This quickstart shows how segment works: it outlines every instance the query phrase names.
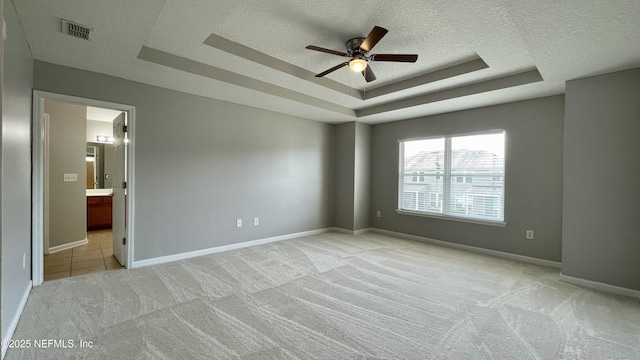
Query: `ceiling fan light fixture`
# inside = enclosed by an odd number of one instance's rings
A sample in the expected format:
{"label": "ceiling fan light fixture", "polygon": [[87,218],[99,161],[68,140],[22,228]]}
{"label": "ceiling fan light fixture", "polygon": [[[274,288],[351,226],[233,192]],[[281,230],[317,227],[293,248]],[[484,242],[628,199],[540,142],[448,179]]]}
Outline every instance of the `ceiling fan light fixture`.
{"label": "ceiling fan light fixture", "polygon": [[367,61],[363,59],[352,59],[349,63],[349,67],[351,71],[356,72],[362,72],[367,66]]}

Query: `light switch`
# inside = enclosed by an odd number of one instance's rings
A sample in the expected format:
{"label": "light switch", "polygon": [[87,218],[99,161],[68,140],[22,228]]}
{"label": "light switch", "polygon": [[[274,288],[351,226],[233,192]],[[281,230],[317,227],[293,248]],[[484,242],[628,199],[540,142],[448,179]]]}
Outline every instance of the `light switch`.
{"label": "light switch", "polygon": [[64,174],[64,182],[77,182],[77,174]]}

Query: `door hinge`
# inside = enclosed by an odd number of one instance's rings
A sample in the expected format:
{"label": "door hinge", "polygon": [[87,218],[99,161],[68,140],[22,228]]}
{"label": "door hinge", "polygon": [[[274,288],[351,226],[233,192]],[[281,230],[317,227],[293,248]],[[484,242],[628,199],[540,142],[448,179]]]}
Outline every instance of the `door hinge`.
{"label": "door hinge", "polygon": [[122,127],[122,131],[123,133],[127,133],[127,129],[128,129],[127,125],[123,125]]}
{"label": "door hinge", "polygon": [[127,182],[122,182],[122,189],[127,189]]}
{"label": "door hinge", "polygon": [[126,245],[127,239],[126,241],[126,237],[125,237],[123,238],[122,239],[122,245]]}

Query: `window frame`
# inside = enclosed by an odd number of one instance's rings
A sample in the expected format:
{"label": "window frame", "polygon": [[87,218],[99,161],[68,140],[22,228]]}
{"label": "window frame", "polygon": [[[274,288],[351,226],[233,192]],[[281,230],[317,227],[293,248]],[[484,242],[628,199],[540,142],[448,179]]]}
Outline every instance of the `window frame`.
{"label": "window frame", "polygon": [[[507,227],[505,207],[507,183],[506,185],[507,149],[507,133],[505,129],[494,129],[486,131],[466,133],[440,135],[434,136],[402,139],[398,140],[398,162],[397,191],[398,193],[396,213],[403,215],[407,215],[470,223],[502,227]],[[502,201],[502,210],[503,220],[498,220],[486,219],[481,217],[463,216],[457,214],[445,213],[445,209],[446,199],[451,197],[451,183],[459,174],[453,174],[451,167],[451,146],[453,138],[470,136],[483,135],[501,134],[505,135],[504,152],[503,184]],[[401,182],[404,176],[404,148],[403,143],[413,141],[440,139],[444,139],[445,165],[439,175],[444,176],[444,191],[449,195],[441,194],[440,200],[442,204],[443,213],[430,212],[423,210],[410,210],[401,208],[402,194],[405,190]],[[463,183],[466,183],[468,174],[463,174]]]}

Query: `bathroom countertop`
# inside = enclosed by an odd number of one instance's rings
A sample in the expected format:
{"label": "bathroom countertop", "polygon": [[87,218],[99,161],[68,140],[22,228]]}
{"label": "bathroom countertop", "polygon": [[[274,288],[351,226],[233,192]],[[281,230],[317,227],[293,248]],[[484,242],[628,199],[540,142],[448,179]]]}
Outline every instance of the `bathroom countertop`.
{"label": "bathroom countertop", "polygon": [[86,191],[86,195],[87,197],[94,196],[112,196],[113,194],[113,189],[109,188],[110,189],[87,189]]}

